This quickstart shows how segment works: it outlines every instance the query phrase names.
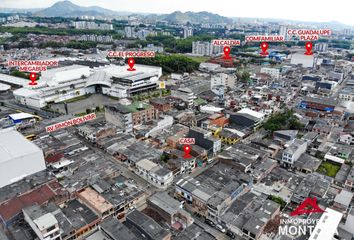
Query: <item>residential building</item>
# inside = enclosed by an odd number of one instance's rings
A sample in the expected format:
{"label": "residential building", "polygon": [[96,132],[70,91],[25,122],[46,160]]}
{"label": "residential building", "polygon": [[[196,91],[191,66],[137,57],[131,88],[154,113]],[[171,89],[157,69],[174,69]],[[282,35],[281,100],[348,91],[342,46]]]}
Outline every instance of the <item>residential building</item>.
{"label": "residential building", "polygon": [[314,46],[314,51],[323,52],[327,52],[328,50],[328,43],[322,42],[324,43],[316,43]]}
{"label": "residential building", "polygon": [[128,109],[123,106],[125,105],[118,104],[116,105],[105,105],[105,117],[106,121],[116,126],[118,128],[116,129],[121,129],[125,131],[126,132],[131,132],[133,129],[133,125],[132,114]]}
{"label": "residential building", "polygon": [[136,210],[135,210],[128,214],[127,217],[126,223],[133,228],[134,228],[138,231],[145,236],[146,239],[151,240],[170,240],[171,238],[171,233],[163,228],[156,222],[153,219],[146,215]]}
{"label": "residential building", "polygon": [[235,81],[237,80],[237,77],[234,75],[222,73],[218,73],[218,74],[212,76],[211,79],[211,89],[212,89],[217,86],[221,86],[228,87],[232,89],[233,89],[235,85]]}
{"label": "residential building", "polygon": [[307,142],[303,140],[297,139],[295,139],[283,152],[282,157],[282,161],[285,166],[292,166],[299,158],[302,154],[306,152],[307,148]]}
{"label": "residential building", "polygon": [[346,180],[345,181],[345,188],[346,188],[353,191],[354,189],[354,166],[353,166],[350,171],[348,175]]}
{"label": "residential building", "polygon": [[136,164],[136,174],[144,178],[144,179],[158,187],[158,188],[165,189],[172,184],[173,180],[173,173],[169,170],[147,159],[139,160]]}
{"label": "residential building", "polygon": [[272,78],[277,79],[279,78],[280,74],[280,69],[274,68],[262,67],[260,71],[260,73],[262,73],[270,75]]}
{"label": "residential building", "polygon": [[33,205],[35,206],[28,207],[24,209],[23,210],[24,217],[25,221],[29,224],[34,232],[35,232],[39,239],[44,240],[62,240],[58,222],[57,220],[52,213],[46,213],[40,209],[38,205]]}
{"label": "residential building", "polygon": [[170,226],[175,226],[178,224],[182,225],[183,230],[193,224],[194,221],[192,217],[188,212],[184,210],[181,203],[170,196],[169,196],[167,192],[159,192],[161,193],[156,193],[148,199],[147,203],[149,207],[153,209],[159,213]]}
{"label": "residential building", "polygon": [[185,27],[183,30],[183,34],[184,38],[187,38],[193,36],[193,29],[190,27]]}

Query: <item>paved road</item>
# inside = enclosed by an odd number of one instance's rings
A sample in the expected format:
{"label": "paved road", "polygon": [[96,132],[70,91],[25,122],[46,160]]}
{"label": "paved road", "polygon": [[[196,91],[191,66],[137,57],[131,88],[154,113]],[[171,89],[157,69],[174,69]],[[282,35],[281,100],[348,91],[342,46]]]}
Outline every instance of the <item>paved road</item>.
{"label": "paved road", "polygon": [[197,217],[193,216],[196,224],[201,227],[207,232],[216,238],[216,239],[221,240],[226,240],[231,239],[223,233],[222,233],[216,229],[206,224],[199,219]]}

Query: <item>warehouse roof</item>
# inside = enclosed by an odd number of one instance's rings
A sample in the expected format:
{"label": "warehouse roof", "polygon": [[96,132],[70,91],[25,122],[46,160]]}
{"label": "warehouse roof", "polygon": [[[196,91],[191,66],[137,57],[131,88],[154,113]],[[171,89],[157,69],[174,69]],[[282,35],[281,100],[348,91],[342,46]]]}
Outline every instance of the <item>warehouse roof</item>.
{"label": "warehouse roof", "polygon": [[254,111],[248,108],[244,108],[242,109],[236,113],[240,113],[247,114],[259,119],[264,117],[265,115],[262,113]]}
{"label": "warehouse roof", "polygon": [[40,151],[41,151],[36,145],[32,143],[23,136],[18,132],[12,129],[9,130],[7,129],[0,131],[0,163],[6,162],[18,157],[28,155],[26,154],[34,153]]}

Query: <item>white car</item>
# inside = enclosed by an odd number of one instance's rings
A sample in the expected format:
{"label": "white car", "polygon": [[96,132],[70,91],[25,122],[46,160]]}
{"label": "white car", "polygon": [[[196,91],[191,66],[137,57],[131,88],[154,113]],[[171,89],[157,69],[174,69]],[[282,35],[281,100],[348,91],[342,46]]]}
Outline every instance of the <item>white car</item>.
{"label": "white car", "polygon": [[219,223],[218,225],[217,223],[216,228],[223,233],[227,232],[226,231],[225,227],[224,229]]}

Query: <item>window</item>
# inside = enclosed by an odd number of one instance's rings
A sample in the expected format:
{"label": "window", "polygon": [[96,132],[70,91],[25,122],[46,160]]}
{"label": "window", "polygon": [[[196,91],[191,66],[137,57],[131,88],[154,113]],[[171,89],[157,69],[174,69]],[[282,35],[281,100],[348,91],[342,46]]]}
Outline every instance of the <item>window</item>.
{"label": "window", "polygon": [[54,225],[52,226],[48,228],[47,227],[47,232],[49,232],[55,229],[57,227]]}

